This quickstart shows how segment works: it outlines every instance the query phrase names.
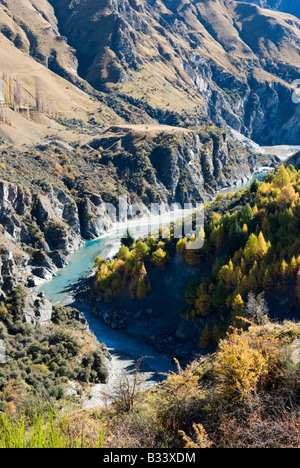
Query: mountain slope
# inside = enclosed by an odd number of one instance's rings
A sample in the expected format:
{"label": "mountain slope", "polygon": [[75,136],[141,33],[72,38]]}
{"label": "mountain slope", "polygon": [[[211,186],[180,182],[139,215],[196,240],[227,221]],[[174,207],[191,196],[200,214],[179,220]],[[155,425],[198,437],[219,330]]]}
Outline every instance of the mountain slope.
{"label": "mountain slope", "polygon": [[292,81],[299,77],[300,65],[300,21],[289,15],[262,9],[257,6],[238,2],[200,0],[180,1],[171,0],[143,1],[81,1],[69,3],[65,0],[50,0],[58,19],[60,30],[75,49],[79,64],[78,73],[96,88],[115,93],[138,105],[162,122],[169,118],[168,123],[193,124],[207,115],[215,122],[229,125],[254,139],[261,144],[297,143],[299,137],[299,109],[291,101]]}
{"label": "mountain slope", "polygon": [[[75,82],[79,80],[75,68],[76,60],[66,43],[59,40],[60,36],[54,31],[55,19],[51,19],[52,27],[44,19],[44,15],[39,14],[32,8],[27,11],[28,2],[8,2],[14,7],[12,12],[0,4],[0,96],[1,110],[0,135],[6,143],[23,144],[32,144],[49,135],[71,141],[78,138],[61,123],[73,119],[87,123],[94,115],[99,125],[106,125],[112,122],[124,121],[103,103],[98,102],[76,86],[60,76],[55,72],[65,69],[63,75]],[[36,36],[29,32],[28,25],[35,29]],[[57,56],[57,61],[55,66],[51,58],[53,54]],[[41,35],[37,34],[39,26]],[[78,134],[83,133],[79,127]],[[57,55],[54,48],[57,47]]]}
{"label": "mountain slope", "polygon": [[[117,1],[107,0],[99,2],[94,0],[71,2],[56,0],[38,2],[34,0],[0,1],[0,36],[2,43],[3,62],[8,63],[6,51],[12,57],[19,53],[30,56],[44,67],[42,74],[48,69],[73,83],[102,101],[99,123],[121,123],[122,118],[131,123],[150,123],[156,121],[162,124],[187,126],[210,120],[221,125],[228,125],[263,145],[282,144],[297,144],[299,137],[299,108],[291,100],[293,80],[299,77],[300,65],[299,45],[300,41],[300,21],[290,15],[263,9],[247,3],[223,0],[197,0]],[[66,89],[61,82],[55,90],[50,86],[45,86],[54,101],[60,105],[68,100],[55,95]],[[28,76],[25,61],[21,67]],[[114,108],[112,113],[106,106]]]}
{"label": "mountain slope", "polygon": [[62,37],[58,31],[57,22],[53,9],[47,0],[6,0],[0,2],[0,29],[1,33],[14,43],[17,48],[22,50],[31,55],[38,61],[53,71],[61,74],[65,77],[75,80],[77,75],[77,60],[74,51],[67,45],[66,38]]}
{"label": "mountain slope", "polygon": [[67,142],[77,140],[86,141],[86,134],[97,134],[101,127],[124,123],[124,117],[144,123],[151,122],[150,118],[142,111],[122,101],[96,91],[86,82],[77,75],[78,62],[74,51],[60,34],[53,8],[48,1],[24,0],[0,1],[0,136],[6,144],[31,144],[49,136],[61,139]]}

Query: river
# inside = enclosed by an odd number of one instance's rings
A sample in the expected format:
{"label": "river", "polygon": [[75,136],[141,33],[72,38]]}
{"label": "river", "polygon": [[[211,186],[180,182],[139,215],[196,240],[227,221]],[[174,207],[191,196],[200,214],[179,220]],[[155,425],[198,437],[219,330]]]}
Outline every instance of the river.
{"label": "river", "polygon": [[[106,258],[114,256],[118,251],[120,244],[120,236],[115,230],[97,240],[89,241],[81,248],[71,255],[67,266],[59,270],[53,279],[36,288],[45,294],[46,298],[54,304],[58,304],[75,307],[83,313],[92,331],[99,341],[106,344],[111,357],[106,363],[109,371],[109,379],[108,384],[94,386],[91,392],[91,398],[86,399],[84,406],[90,408],[103,405],[106,401],[111,403],[111,396],[119,381],[126,375],[132,378],[135,369],[135,365],[139,359],[143,357],[143,363],[141,373],[144,381],[143,388],[154,385],[164,377],[160,375],[176,370],[173,360],[169,357],[155,351],[140,338],[137,329],[114,330],[103,322],[100,318],[93,316],[86,305],[79,303],[75,303],[71,293],[72,287],[94,264],[95,258],[100,255]],[[135,221],[128,221],[132,234],[138,237],[148,233],[148,221],[143,220],[139,222]],[[183,212],[179,210],[171,220],[182,218]],[[157,228],[161,224],[155,224],[155,220],[151,224],[151,228]],[[120,232],[126,235],[126,227],[121,227]],[[165,223],[169,215],[163,215]],[[189,210],[187,214],[193,211]]]}
{"label": "river", "polygon": [[[135,364],[139,358],[147,356],[144,362],[148,369],[144,367],[143,374],[149,385],[156,383],[158,373],[165,373],[176,370],[174,364],[170,358],[154,351],[142,341],[134,330],[113,330],[99,318],[93,316],[85,305],[75,303],[71,294],[72,286],[92,267],[97,256],[110,257],[117,252],[119,244],[117,232],[113,231],[97,240],[89,241],[81,248],[71,255],[67,266],[59,270],[53,279],[41,285],[38,290],[43,292],[46,298],[55,304],[71,305],[75,306],[83,312],[91,330],[100,342],[105,342],[112,357],[111,361],[107,362],[110,374],[109,383],[105,385],[96,385],[92,391],[92,398],[86,401],[85,406],[90,407],[102,405],[105,399],[104,394],[111,394],[114,388],[124,373],[132,374]],[[131,229],[135,229],[140,236],[148,232],[148,225],[143,221],[129,221]],[[219,191],[223,194],[236,191],[241,188],[250,185],[250,180],[245,185]],[[258,173],[254,177],[262,178],[266,174],[267,168]],[[178,211],[178,218],[182,218],[182,212]],[[126,233],[125,227],[122,233]]]}

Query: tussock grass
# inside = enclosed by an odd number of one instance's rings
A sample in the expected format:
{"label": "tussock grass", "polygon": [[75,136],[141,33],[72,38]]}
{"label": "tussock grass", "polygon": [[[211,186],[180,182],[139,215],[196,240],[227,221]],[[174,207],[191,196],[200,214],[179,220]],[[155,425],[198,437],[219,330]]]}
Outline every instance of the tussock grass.
{"label": "tussock grass", "polygon": [[[0,448],[85,448],[90,445],[87,439],[87,434],[83,430],[79,431],[73,431],[72,425],[67,413],[63,414],[53,410],[49,410],[47,415],[40,415],[36,414],[31,420],[23,415],[17,416],[4,413],[0,415]],[[98,437],[93,444],[93,448],[100,448],[103,440],[103,431],[99,430]]]}

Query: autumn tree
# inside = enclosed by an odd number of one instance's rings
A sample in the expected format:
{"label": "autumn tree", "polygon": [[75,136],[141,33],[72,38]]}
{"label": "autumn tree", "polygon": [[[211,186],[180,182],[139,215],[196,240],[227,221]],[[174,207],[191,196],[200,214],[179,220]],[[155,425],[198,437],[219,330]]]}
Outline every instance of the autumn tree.
{"label": "autumn tree", "polygon": [[219,391],[223,398],[230,400],[238,400],[248,398],[252,392],[256,391],[259,382],[262,377],[267,374],[267,361],[262,350],[251,346],[251,339],[247,334],[236,331],[226,339],[220,342],[219,349],[217,353],[214,368],[215,376],[217,380],[217,384]]}
{"label": "autumn tree", "polygon": [[299,199],[299,193],[295,192],[295,189],[290,185],[285,187],[284,187],[279,194],[276,200],[276,203],[279,208],[287,208],[295,206]]}
{"label": "autumn tree", "polygon": [[232,310],[234,317],[241,316],[243,316],[245,309],[245,305],[241,295],[239,294],[238,293],[234,299],[232,306]]}
{"label": "autumn tree", "polygon": [[244,250],[244,256],[247,263],[250,264],[254,262],[256,258],[256,256],[258,245],[258,239],[255,234],[251,234],[248,240]]}
{"label": "autumn tree", "polygon": [[278,169],[278,171],[273,182],[273,186],[278,188],[281,189],[286,186],[290,183],[290,176],[288,172],[283,165]]}
{"label": "autumn tree", "polygon": [[150,250],[150,249],[146,243],[141,241],[138,241],[134,249],[135,253],[136,260],[139,261],[143,261],[148,257]]}
{"label": "autumn tree", "polygon": [[161,247],[154,252],[153,253],[151,257],[151,262],[157,267],[164,267],[169,259],[167,252],[165,252]]}
{"label": "autumn tree", "polygon": [[145,277],[140,277],[137,284],[137,289],[136,294],[138,299],[141,299],[147,296],[149,293],[151,289],[150,285],[148,281]]}

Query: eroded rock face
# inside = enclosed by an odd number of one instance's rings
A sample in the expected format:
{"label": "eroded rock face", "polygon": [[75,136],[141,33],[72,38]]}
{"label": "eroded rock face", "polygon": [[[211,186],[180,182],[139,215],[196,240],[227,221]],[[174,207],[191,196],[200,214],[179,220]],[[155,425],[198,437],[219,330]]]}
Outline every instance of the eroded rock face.
{"label": "eroded rock face", "polygon": [[99,237],[103,235],[107,232],[112,229],[112,221],[109,217],[104,209],[104,205],[103,201],[101,197],[96,195],[92,195],[90,199],[86,197],[81,208],[81,222],[82,232],[83,236],[87,239],[94,239]]}
{"label": "eroded rock face", "polygon": [[[250,147],[247,150],[245,143],[239,144],[236,137],[225,131],[214,127],[209,127],[196,130],[190,130],[172,127],[144,126],[134,129],[125,126],[121,127],[114,126],[110,128],[98,138],[89,143],[93,147],[102,147],[102,164],[114,164],[118,175],[128,190],[137,193],[146,203],[179,203],[182,208],[184,203],[195,203],[212,198],[220,188],[242,184],[251,174],[257,166],[269,165],[275,162],[274,158],[265,154],[263,149]],[[113,156],[111,152],[112,146],[114,150]],[[89,207],[88,212],[94,212]]]}
{"label": "eroded rock face", "polygon": [[10,291],[15,288],[20,281],[24,281],[24,277],[25,277],[30,273],[30,269],[28,265],[30,259],[28,254],[20,249],[15,245],[3,239],[1,234],[0,239],[1,250],[0,253],[0,297],[5,298],[6,293]]}
{"label": "eroded rock face", "polygon": [[35,326],[38,322],[42,326],[47,325],[51,321],[52,311],[52,305],[49,301],[45,299],[43,293],[39,293],[37,294],[31,291],[30,291],[26,298],[26,302],[24,310],[24,320],[29,323]]}
{"label": "eroded rock face", "polygon": [[45,233],[45,238],[48,243],[51,250],[67,250],[69,253],[77,249],[83,243],[81,234],[80,223],[77,206],[74,200],[67,194],[63,191],[55,187],[45,196],[39,197],[37,204],[38,220],[41,225]]}
{"label": "eroded rock face", "polygon": [[85,239],[93,239],[102,235],[110,229],[112,224],[110,219],[103,209],[101,197],[91,194],[90,198],[86,198],[83,209],[78,207],[75,201],[68,191],[55,187],[51,187],[46,194],[32,194],[30,190],[20,185],[0,180],[0,227],[2,231],[0,242],[0,246],[3,246],[0,256],[0,286],[4,293],[14,288],[19,281],[31,288],[51,279],[58,269],[65,266],[69,255],[85,243]]}
{"label": "eroded rock face", "polygon": [[0,222],[4,228],[4,232],[10,237],[18,241],[26,241],[28,238],[28,230],[20,219],[30,212],[30,208],[32,201],[32,197],[30,191],[23,187],[4,181],[0,181]]}

